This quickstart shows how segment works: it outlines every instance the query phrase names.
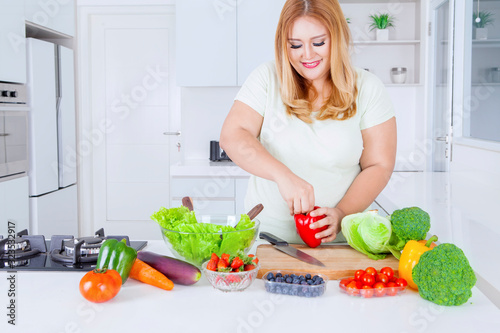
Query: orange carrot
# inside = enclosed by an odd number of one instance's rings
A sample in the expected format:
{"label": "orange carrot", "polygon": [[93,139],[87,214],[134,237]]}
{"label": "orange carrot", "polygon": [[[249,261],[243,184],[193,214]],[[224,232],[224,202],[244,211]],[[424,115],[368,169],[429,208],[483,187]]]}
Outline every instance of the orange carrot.
{"label": "orange carrot", "polygon": [[148,284],[152,285],[165,290],[172,290],[174,286],[174,283],[164,275],[144,262],[136,258],[133,265],[129,276],[134,279],[142,282]]}

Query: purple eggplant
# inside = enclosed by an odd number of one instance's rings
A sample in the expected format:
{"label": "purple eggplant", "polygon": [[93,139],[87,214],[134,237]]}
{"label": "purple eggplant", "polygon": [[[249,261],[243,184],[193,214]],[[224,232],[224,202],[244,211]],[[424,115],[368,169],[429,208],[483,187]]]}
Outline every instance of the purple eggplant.
{"label": "purple eggplant", "polygon": [[199,281],[201,277],[201,273],[200,269],[193,265],[181,260],[147,251],[138,251],[137,258],[146,263],[163,274],[175,284],[187,285],[191,285]]}

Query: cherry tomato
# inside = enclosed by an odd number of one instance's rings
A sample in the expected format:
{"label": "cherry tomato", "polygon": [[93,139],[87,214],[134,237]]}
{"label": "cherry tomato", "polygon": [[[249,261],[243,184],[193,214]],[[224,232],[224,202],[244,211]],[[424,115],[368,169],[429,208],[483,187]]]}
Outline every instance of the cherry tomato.
{"label": "cherry tomato", "polygon": [[375,296],[380,297],[384,296],[386,293],[386,287],[385,283],[381,282],[378,282],[373,285],[373,287]]}
{"label": "cherry tomato", "polygon": [[396,282],[397,279],[399,279],[395,276],[393,277],[390,279],[389,278],[389,282]]}
{"label": "cherry tomato", "polygon": [[389,296],[393,296],[397,295],[398,291],[399,291],[399,287],[393,282],[390,282],[386,284],[386,294]]}
{"label": "cherry tomato", "polygon": [[116,296],[120,290],[122,285],[122,280],[120,275],[116,270],[102,269],[97,269],[87,272],[80,281],[79,288],[83,297],[89,301],[97,303],[105,302]]}
{"label": "cherry tomato", "polygon": [[355,277],[351,277],[343,279],[342,279],[339,284],[339,287],[344,290],[346,290],[346,286],[355,279],[353,278]]}
{"label": "cherry tomato", "polygon": [[375,277],[376,273],[377,275],[377,270],[373,267],[368,267],[367,269],[366,267],[365,273],[372,275]]}
{"label": "cherry tomato", "polygon": [[372,287],[375,282],[375,277],[373,275],[366,273],[362,276],[362,278],[361,280],[364,286],[368,286]]}
{"label": "cherry tomato", "polygon": [[362,281],[358,281],[354,280],[354,281],[356,284],[357,289],[361,289],[363,286],[363,285]]}
{"label": "cherry tomato", "polygon": [[400,290],[405,290],[408,284],[406,280],[403,278],[398,278],[395,282],[396,285],[402,289]]}
{"label": "cherry tomato", "polygon": [[367,285],[364,285],[360,291],[361,296],[365,298],[372,298],[374,294],[374,289],[371,287]]}
{"label": "cherry tomato", "polygon": [[364,270],[358,270],[355,272],[354,279],[357,281],[361,281],[362,276],[366,273],[365,272]]}
{"label": "cherry tomato", "polygon": [[360,291],[357,287],[356,285],[356,281],[351,281],[346,287],[346,292],[350,295],[354,296],[359,295]]}
{"label": "cherry tomato", "polygon": [[378,273],[375,278],[375,281],[378,282],[383,282],[385,284],[389,282],[389,280],[387,276],[388,275],[386,275],[382,273]]}
{"label": "cherry tomato", "polygon": [[392,268],[390,267],[383,267],[380,271],[380,273],[385,274],[388,278],[390,281],[394,276],[394,272]]}

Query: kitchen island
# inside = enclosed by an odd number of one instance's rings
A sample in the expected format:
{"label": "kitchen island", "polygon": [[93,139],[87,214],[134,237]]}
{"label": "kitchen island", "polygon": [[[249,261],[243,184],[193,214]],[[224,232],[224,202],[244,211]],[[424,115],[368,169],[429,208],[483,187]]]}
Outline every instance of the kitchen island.
{"label": "kitchen island", "polygon": [[[36,272],[20,271],[15,274],[14,297],[9,296],[9,272],[0,272],[0,303],[4,312],[0,318],[0,332],[139,332],[149,328],[164,332],[275,332],[341,331],[348,332],[496,332],[500,326],[500,309],[494,303],[500,289],[498,281],[499,269],[495,248],[500,241],[498,224],[493,215],[500,193],[493,184],[478,183],[473,179],[442,173],[395,173],[389,184],[377,200],[378,204],[390,213],[395,209],[410,206],[420,206],[431,214],[431,233],[439,234],[441,242],[453,242],[463,249],[478,277],[478,282],[468,302],[458,307],[443,307],[422,299],[416,292],[409,289],[400,296],[367,299],[352,297],[340,292],[337,281],[328,281],[325,295],[315,298],[304,298],[266,293],[263,280],[257,280],[244,292],[224,293],[213,288],[204,277],[194,286],[176,285],[172,291],[166,291],[129,279],[117,296],[107,303],[94,304],[87,301],[79,294],[78,285],[85,272]],[[169,251],[163,241],[154,240],[148,243],[146,250],[168,255]],[[15,301],[16,326],[9,325],[8,309],[11,300]]]}
{"label": "kitchen island", "polygon": [[[422,299],[417,292],[410,290],[399,296],[365,299],[349,296],[340,292],[337,281],[329,281],[324,295],[316,298],[305,298],[266,293],[263,280],[257,280],[244,292],[224,293],[213,288],[204,277],[196,284],[191,286],[176,285],[172,291],[166,291],[129,279],[115,298],[106,303],[96,304],[87,301],[79,294],[78,285],[84,272],[36,272],[20,271],[16,273],[15,297],[16,315],[16,326],[9,325],[7,314],[10,299],[7,294],[9,289],[9,273],[2,271],[0,281],[1,301],[3,312],[0,328],[0,332],[55,332],[140,332],[147,328],[153,328],[157,331],[168,332],[306,332],[310,331],[387,332],[494,332],[500,326],[500,310],[475,286],[473,290],[473,295],[466,304],[456,307],[441,307]],[[150,241],[146,250],[169,255],[167,247],[162,241]]]}

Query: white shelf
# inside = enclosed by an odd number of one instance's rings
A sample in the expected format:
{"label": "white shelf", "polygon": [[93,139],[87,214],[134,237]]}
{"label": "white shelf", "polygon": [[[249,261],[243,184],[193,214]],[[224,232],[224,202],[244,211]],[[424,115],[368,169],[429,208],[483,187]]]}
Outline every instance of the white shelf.
{"label": "white shelf", "polygon": [[383,41],[370,40],[366,41],[353,41],[353,45],[416,45],[420,44],[420,40],[393,40]]}

